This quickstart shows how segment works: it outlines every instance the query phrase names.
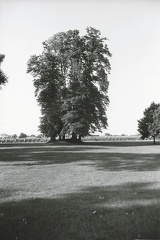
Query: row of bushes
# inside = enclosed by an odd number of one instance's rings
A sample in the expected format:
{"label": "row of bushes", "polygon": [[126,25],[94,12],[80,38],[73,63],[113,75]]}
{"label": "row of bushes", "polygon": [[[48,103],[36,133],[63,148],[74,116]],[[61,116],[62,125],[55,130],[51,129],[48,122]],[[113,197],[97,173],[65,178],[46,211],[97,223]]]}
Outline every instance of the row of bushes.
{"label": "row of bushes", "polygon": [[88,136],[83,139],[83,141],[135,141],[140,140],[140,136],[138,135],[133,135],[129,136],[125,135],[124,136],[116,135],[111,135],[109,136]]}
{"label": "row of bushes", "polygon": [[38,143],[44,143],[49,141],[49,138],[45,137],[39,137],[41,138],[37,137],[30,137],[22,138],[16,137],[18,138],[7,137],[4,137],[0,138],[0,143],[33,143],[31,142],[35,143],[38,142],[36,143],[40,142]]}
{"label": "row of bushes", "polygon": [[[82,141],[86,142],[89,141],[97,141],[101,142],[114,141],[136,141],[141,140],[139,135],[133,135],[129,136],[125,135],[126,136],[115,135],[111,135],[109,136],[88,136],[82,139]],[[4,137],[0,137],[0,143],[32,143],[45,143],[49,141],[50,139],[51,138],[43,137],[28,137],[22,138],[18,137],[14,138],[10,136],[11,137],[8,136]],[[148,140],[150,140],[149,138]]]}

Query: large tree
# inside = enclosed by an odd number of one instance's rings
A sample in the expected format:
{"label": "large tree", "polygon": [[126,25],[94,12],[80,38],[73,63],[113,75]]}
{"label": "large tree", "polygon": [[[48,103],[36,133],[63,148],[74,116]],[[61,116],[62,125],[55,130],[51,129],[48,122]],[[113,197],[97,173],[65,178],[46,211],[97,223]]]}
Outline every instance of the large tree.
{"label": "large tree", "polygon": [[54,137],[58,134],[63,137],[66,134],[71,134],[73,138],[81,137],[87,135],[92,131],[100,130],[107,127],[107,123],[106,108],[109,104],[108,91],[108,75],[111,69],[109,59],[112,56],[106,44],[106,38],[102,38],[99,30],[89,27],[86,34],[81,37],[78,30],[76,30],[59,33],[55,35],[43,43],[44,49],[41,55],[31,57],[28,63],[28,72],[32,74],[34,78],[34,85],[36,89],[36,95],[39,103],[42,109],[42,115],[40,128],[42,132],[49,135],[55,131]]}
{"label": "large tree", "polygon": [[61,130],[60,126],[62,125],[61,122],[61,117],[62,117],[61,113],[63,90],[63,82],[57,65],[57,61],[55,56],[51,54],[44,52],[43,51],[42,55],[37,56],[33,55],[30,59],[28,63],[28,69],[27,71],[32,74],[34,78],[35,93],[38,102],[41,107],[42,116],[41,118],[40,125],[40,129],[42,133],[54,140],[57,134],[59,134]]}
{"label": "large tree", "polygon": [[[0,67],[0,85],[4,85],[7,81],[7,78],[3,71],[2,71]],[[2,63],[5,57],[5,55],[4,54],[0,54],[0,66],[1,68],[1,63]]]}
{"label": "large tree", "polygon": [[141,135],[141,139],[145,139],[151,136],[153,138],[154,144],[155,142],[156,136],[159,135],[160,131],[159,132],[160,126],[160,109],[160,104],[155,104],[157,103],[152,102],[150,106],[144,110],[144,117],[139,120],[138,121],[138,130]]}

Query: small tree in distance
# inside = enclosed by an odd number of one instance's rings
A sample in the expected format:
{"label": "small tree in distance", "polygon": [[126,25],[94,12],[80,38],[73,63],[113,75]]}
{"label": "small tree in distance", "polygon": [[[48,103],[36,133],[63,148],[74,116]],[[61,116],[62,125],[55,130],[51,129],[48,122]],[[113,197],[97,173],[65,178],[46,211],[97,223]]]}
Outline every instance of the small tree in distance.
{"label": "small tree in distance", "polygon": [[26,138],[28,136],[24,133],[20,133],[19,138]]}
{"label": "small tree in distance", "polygon": [[155,144],[155,140],[158,135],[159,135],[160,131],[160,104],[155,104],[153,101],[150,106],[144,110],[144,115],[142,119],[138,120],[138,130],[141,135],[141,139],[145,139],[151,136],[152,138],[153,136],[153,141]]}
{"label": "small tree in distance", "polygon": [[13,134],[12,137],[12,138],[16,139],[14,138],[17,138],[17,134]]}
{"label": "small tree in distance", "polygon": [[160,133],[160,107],[157,108],[159,109],[156,109],[152,112],[153,116],[153,121],[152,123],[148,123],[148,127],[149,135],[153,137],[154,144],[155,144],[155,140],[156,138]]}

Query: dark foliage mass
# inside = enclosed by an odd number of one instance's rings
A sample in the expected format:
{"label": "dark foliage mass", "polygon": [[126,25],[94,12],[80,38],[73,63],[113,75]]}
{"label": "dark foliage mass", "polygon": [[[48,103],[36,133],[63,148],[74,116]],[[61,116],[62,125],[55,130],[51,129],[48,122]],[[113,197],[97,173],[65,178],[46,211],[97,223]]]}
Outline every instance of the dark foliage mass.
{"label": "dark foliage mass", "polygon": [[138,130],[141,135],[141,139],[144,139],[149,137],[149,136],[153,137],[154,142],[155,144],[155,139],[160,133],[160,104],[155,104],[157,103],[152,102],[150,106],[144,110],[144,115],[142,119],[138,120]]}
{"label": "dark foliage mass", "polygon": [[70,30],[66,32],[61,32],[56,34],[43,43],[43,51],[41,55],[35,55],[31,56],[28,62],[28,67],[27,72],[32,74],[36,97],[38,102],[41,107],[42,116],[41,118],[40,129],[42,133],[54,140],[57,135],[60,139],[64,139],[66,135],[71,135],[73,139],[77,139],[78,135],[80,140],[82,136],[86,136],[90,133],[107,127],[107,123],[106,108],[109,104],[108,91],[108,75],[111,69],[109,58],[111,54],[105,42],[107,39],[101,37],[100,31],[90,27],[88,27],[86,35],[81,37],[78,30]]}
{"label": "dark foliage mass", "polygon": [[[0,67],[0,84],[0,85],[4,85],[7,81],[7,78],[3,71],[2,71]],[[5,55],[1,54],[0,55],[0,65],[1,67],[1,64],[3,61],[5,57]]]}
{"label": "dark foliage mass", "polygon": [[24,133],[20,133],[19,138],[26,138],[28,136]]}

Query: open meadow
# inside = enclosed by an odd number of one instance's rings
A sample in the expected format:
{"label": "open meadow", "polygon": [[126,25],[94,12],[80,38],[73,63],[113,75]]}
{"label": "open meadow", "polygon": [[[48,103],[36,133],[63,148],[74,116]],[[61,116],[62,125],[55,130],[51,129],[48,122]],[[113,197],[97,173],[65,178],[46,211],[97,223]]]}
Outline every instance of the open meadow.
{"label": "open meadow", "polygon": [[160,239],[160,144],[152,145],[152,142],[138,142],[87,142],[81,145],[72,145],[68,143],[57,143],[53,144],[37,143],[0,144],[0,240],[75,240],[79,239],[94,240],[123,240],[146,239]]}

